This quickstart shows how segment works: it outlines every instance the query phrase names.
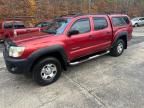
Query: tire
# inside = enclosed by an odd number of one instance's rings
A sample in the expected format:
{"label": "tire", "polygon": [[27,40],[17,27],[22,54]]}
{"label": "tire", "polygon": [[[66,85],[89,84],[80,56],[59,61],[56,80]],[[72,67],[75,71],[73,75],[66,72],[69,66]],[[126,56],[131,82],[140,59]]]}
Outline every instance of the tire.
{"label": "tire", "polygon": [[125,43],[122,39],[118,39],[120,40],[117,40],[113,48],[111,48],[110,53],[111,56],[117,57],[121,55],[122,55],[123,51],[124,51]]}
{"label": "tire", "polygon": [[33,78],[36,83],[43,86],[48,85],[54,82],[60,77],[62,69],[60,62],[56,58],[52,57],[49,57],[41,60],[34,66],[33,71]]}
{"label": "tire", "polygon": [[133,26],[135,27],[139,27],[139,25],[137,23]]}

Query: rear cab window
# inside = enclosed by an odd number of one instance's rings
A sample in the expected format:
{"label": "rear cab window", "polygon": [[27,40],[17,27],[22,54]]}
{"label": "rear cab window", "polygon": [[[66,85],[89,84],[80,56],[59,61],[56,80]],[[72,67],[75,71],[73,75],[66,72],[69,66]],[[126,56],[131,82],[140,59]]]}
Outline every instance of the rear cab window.
{"label": "rear cab window", "polygon": [[123,26],[125,26],[127,24],[123,17],[112,17],[112,23],[114,27]]}
{"label": "rear cab window", "polygon": [[12,29],[13,27],[13,23],[11,22],[5,22],[4,25],[4,29]]}
{"label": "rear cab window", "polygon": [[122,26],[129,25],[131,22],[128,16],[124,15],[120,16],[112,16],[112,20],[113,26]]}
{"label": "rear cab window", "polygon": [[25,24],[24,26],[23,22],[19,21],[14,21],[16,22],[10,21],[4,23],[4,28],[7,29],[13,29],[11,28],[18,29],[25,28]]}

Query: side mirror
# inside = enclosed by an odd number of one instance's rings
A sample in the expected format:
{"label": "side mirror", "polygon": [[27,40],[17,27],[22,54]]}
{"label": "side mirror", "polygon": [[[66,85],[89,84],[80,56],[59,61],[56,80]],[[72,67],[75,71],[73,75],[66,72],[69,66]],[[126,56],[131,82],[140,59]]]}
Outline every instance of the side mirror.
{"label": "side mirror", "polygon": [[69,37],[73,35],[79,34],[79,31],[77,30],[70,30],[68,33],[68,35]]}

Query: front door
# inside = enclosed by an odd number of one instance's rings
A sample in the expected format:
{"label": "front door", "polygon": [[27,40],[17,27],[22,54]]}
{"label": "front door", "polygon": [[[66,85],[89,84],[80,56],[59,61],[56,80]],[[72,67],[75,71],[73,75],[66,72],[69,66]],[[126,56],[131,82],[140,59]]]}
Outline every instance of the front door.
{"label": "front door", "polygon": [[79,34],[73,35],[69,37],[68,36],[67,43],[68,50],[69,56],[70,58],[68,59],[73,60],[80,57],[87,55],[91,53],[91,46],[90,48],[91,44],[90,36],[91,32],[91,26],[89,18],[81,18],[77,20],[71,25],[73,26],[71,26],[69,31],[72,30],[78,30],[79,32]]}

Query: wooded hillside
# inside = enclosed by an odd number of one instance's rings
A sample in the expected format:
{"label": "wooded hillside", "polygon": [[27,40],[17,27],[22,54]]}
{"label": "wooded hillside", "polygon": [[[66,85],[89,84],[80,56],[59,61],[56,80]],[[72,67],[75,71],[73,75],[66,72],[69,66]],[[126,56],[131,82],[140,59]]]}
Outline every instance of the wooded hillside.
{"label": "wooded hillside", "polygon": [[38,19],[45,19],[57,16],[73,13],[125,13],[131,16],[131,17],[136,16],[144,16],[144,0],[0,0],[0,18],[2,19],[5,17],[24,16],[34,16]]}

